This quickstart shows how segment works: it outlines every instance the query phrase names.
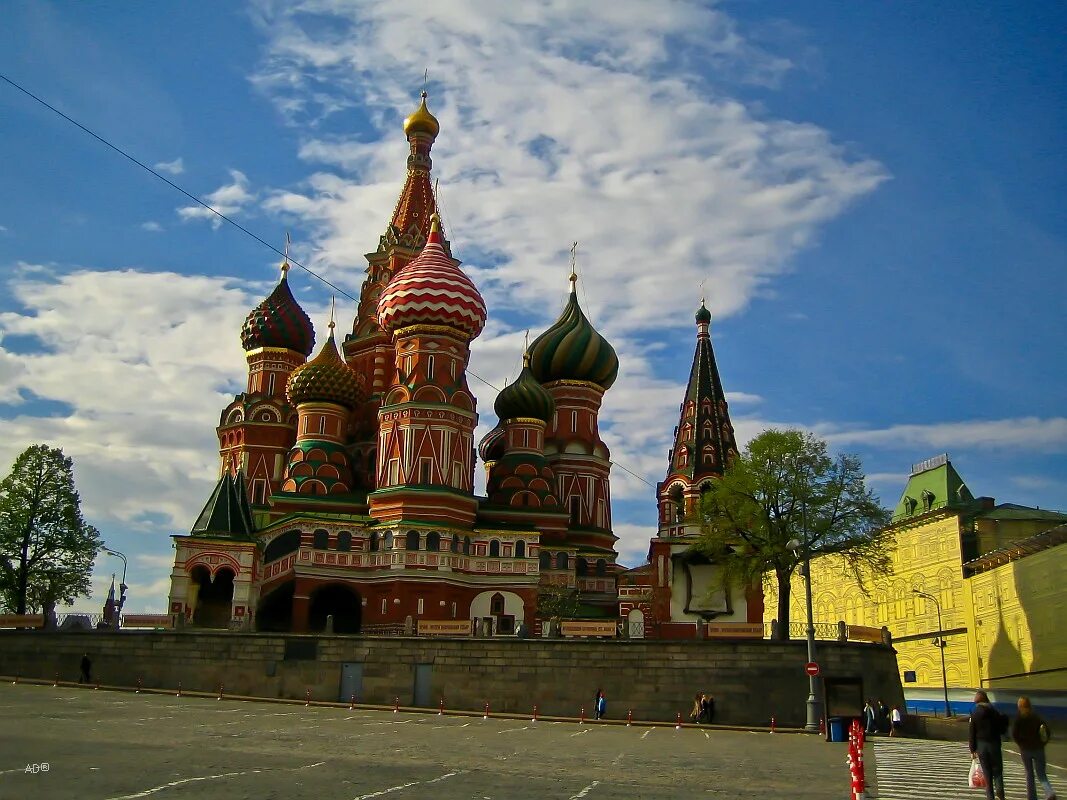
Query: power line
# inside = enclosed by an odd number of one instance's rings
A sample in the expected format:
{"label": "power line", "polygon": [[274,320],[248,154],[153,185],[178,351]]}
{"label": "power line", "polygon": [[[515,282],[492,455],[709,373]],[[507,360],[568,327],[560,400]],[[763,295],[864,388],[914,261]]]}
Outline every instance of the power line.
{"label": "power line", "polygon": [[338,293],[350,299],[358,304],[358,299],[301,263],[293,259],[250,230],[205,202],[132,155],[79,122],[0,72],[0,79],[33,100],[54,113],[166,184],[222,220],[228,223],[315,278]]}
{"label": "power line", "polygon": [[[202,200],[126,151],[68,115],[2,73],[0,79],[112,150],[216,216],[315,278],[338,293],[358,304],[358,299],[290,256],[247,228]],[[649,486],[655,488],[651,482],[616,461],[615,466]],[[499,394],[500,389],[468,368],[467,373]]]}

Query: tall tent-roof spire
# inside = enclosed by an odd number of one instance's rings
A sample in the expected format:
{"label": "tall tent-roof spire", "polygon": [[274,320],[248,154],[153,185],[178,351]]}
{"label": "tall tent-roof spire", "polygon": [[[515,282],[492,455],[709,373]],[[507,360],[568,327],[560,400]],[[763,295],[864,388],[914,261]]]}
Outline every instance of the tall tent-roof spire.
{"label": "tall tent-roof spire", "polygon": [[722,476],[726,466],[737,452],[736,440],[717,366],[709,330],[712,315],[702,299],[695,316],[697,331],[697,342],[690,374],[682,404],[668,476],[683,476],[695,484],[704,478]]}

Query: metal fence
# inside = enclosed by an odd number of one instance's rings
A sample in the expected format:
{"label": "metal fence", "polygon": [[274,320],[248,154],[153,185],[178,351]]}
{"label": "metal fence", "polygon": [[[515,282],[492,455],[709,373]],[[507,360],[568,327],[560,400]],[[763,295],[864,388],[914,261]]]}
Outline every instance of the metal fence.
{"label": "metal fence", "polygon": [[[837,640],[839,636],[839,627],[836,622],[830,623],[817,622],[813,624],[816,640]],[[807,639],[807,624],[803,622],[790,622],[788,639]],[[764,634],[766,638],[771,638],[773,634],[773,629],[776,624],[775,622],[768,622],[764,624],[765,629]]]}

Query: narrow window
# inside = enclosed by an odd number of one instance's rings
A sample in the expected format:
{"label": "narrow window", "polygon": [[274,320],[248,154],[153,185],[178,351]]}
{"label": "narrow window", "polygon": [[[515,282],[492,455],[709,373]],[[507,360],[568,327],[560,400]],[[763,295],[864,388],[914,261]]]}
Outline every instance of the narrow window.
{"label": "narrow window", "polygon": [[377,532],[372,532],[370,539],[369,548],[371,552],[379,552],[379,537]]}
{"label": "narrow window", "polygon": [[450,372],[453,379],[456,377],[456,359],[452,358],[450,361]]}
{"label": "narrow window", "polygon": [[580,521],[581,503],[581,499],[577,496],[572,496],[570,499],[570,524],[576,524]]}
{"label": "narrow window", "polygon": [[431,484],[432,459],[427,458],[420,459],[419,476],[419,484]]}
{"label": "narrow window", "polygon": [[339,552],[348,552],[351,550],[352,538],[352,533],[345,531],[343,531],[338,534],[336,548]]}
{"label": "narrow window", "polygon": [[571,431],[576,433],[577,429],[577,411],[571,411]]}
{"label": "narrow window", "polygon": [[500,543],[496,540],[491,540],[489,547],[489,556],[495,558],[500,556]]}
{"label": "narrow window", "polygon": [[383,598],[381,602],[381,612],[382,616],[385,616],[387,607],[387,599]]}
{"label": "narrow window", "polygon": [[424,599],[419,597],[417,605],[417,614],[421,616],[424,612]]}
{"label": "narrow window", "polygon": [[435,355],[429,355],[427,359],[426,378],[428,381],[432,381],[434,379],[435,363]]}
{"label": "narrow window", "polygon": [[539,568],[542,570],[550,570],[552,567],[551,558],[551,554],[545,551],[541,551],[539,555]]}
{"label": "narrow window", "polygon": [[328,550],[329,535],[328,531],[320,529],[313,532],[313,548],[317,550]]}
{"label": "narrow window", "polygon": [[556,570],[568,570],[568,556],[566,552],[561,552],[557,553],[556,560]]}
{"label": "narrow window", "polygon": [[526,558],[526,546],[524,540],[518,540],[515,545],[514,558]]}
{"label": "narrow window", "polygon": [[434,531],[427,534],[426,541],[426,549],[432,552],[436,552],[440,550],[440,534]]}
{"label": "narrow window", "polygon": [[275,373],[271,371],[268,375],[268,389],[267,394],[273,395],[275,391]]}
{"label": "narrow window", "polygon": [[471,544],[472,546],[471,538],[468,536],[464,537],[463,548],[463,554],[469,556],[471,553]]}
{"label": "narrow window", "polygon": [[529,447],[529,430],[523,430],[523,447]]}
{"label": "narrow window", "polygon": [[417,531],[411,530],[406,535],[406,549],[410,551],[416,551],[420,549],[420,535]]}
{"label": "narrow window", "polygon": [[324,415],[319,417],[319,434],[326,434],[326,418]]}

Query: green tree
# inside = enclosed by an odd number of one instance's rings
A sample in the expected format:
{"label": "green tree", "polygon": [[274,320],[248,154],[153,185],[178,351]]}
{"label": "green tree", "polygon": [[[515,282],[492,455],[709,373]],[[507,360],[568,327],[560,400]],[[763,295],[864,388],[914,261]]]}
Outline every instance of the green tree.
{"label": "green tree", "polygon": [[[891,516],[867,487],[859,458],[853,455],[829,456],[825,441],[799,431],[770,429],[760,434],[729,464],[722,478],[713,482],[703,496],[698,510],[701,533],[698,549],[722,567],[722,585],[753,585],[773,571],[778,590],[778,638],[789,638],[791,577],[807,553],[812,557],[831,553],[839,555],[862,587],[865,572],[884,576],[891,571],[890,540],[884,530]],[[799,540],[801,546],[794,550],[787,546],[793,540]]]}
{"label": "green tree", "polygon": [[581,602],[580,591],[563,586],[546,584],[539,586],[537,597],[537,614],[543,620],[550,620],[554,625],[563,619],[574,617],[577,613]]}
{"label": "green tree", "polygon": [[96,529],[84,521],[80,509],[80,500],[74,485],[73,464],[59,449],[41,445],[32,445],[19,455],[9,475],[0,482],[0,603],[8,610],[20,614],[53,608],[58,603],[72,603],[76,597],[89,595],[92,564],[102,543]]}

